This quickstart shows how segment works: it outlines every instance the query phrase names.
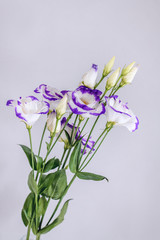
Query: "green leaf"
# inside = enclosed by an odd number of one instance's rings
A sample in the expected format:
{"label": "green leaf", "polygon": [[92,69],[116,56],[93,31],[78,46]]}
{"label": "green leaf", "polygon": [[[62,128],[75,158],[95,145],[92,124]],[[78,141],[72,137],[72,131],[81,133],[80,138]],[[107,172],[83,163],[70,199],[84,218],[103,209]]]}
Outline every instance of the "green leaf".
{"label": "green leaf", "polygon": [[54,199],[59,199],[62,195],[63,194],[65,189],[66,189],[67,183],[67,179],[65,169],[61,169],[63,170],[55,171],[57,172],[53,173],[54,178],[52,179],[52,183],[49,187],[49,188],[44,191],[43,194],[48,197],[50,197]]}
{"label": "green leaf", "polygon": [[43,195],[39,200],[38,204],[38,208],[37,215],[39,217],[42,215],[44,215],[48,204],[46,199]]}
{"label": "green leaf", "polygon": [[43,165],[43,161],[42,157],[36,156],[37,160],[37,169],[38,171],[42,169]]}
{"label": "green leaf", "polygon": [[38,233],[40,234],[44,234],[48,232],[58,225],[62,223],[64,219],[64,217],[67,211],[68,205],[68,204],[71,199],[70,199],[66,201],[63,206],[59,215],[52,223],[45,227],[41,229]]}
{"label": "green leaf", "polygon": [[44,173],[49,171],[55,168],[60,166],[61,163],[60,163],[59,159],[58,159],[54,157],[55,158],[50,159],[45,165],[43,173],[44,171]]}
{"label": "green leaf", "polygon": [[45,189],[49,188],[49,187],[52,183],[54,179],[54,173],[51,173],[47,175],[43,175],[43,179],[41,179],[42,181],[40,183],[39,189],[39,193],[42,193]]}
{"label": "green leaf", "polygon": [[33,215],[34,209],[35,209],[34,206],[34,193],[30,193],[27,197],[23,206],[21,213],[21,215],[24,225],[27,226],[29,222],[30,222]]}
{"label": "green leaf", "polygon": [[[32,164],[32,160],[31,149],[24,145],[20,145],[23,150],[25,153],[28,159],[30,165],[33,170]],[[36,159],[34,153],[33,154],[33,158],[34,166],[34,170],[37,170],[37,166]]]}
{"label": "green leaf", "polygon": [[31,191],[36,194],[38,193],[38,187],[36,181],[34,180],[33,171],[34,170],[32,170],[29,175],[28,180],[28,185]]}
{"label": "green leaf", "polygon": [[46,142],[47,150],[48,152],[50,147],[49,143]]}
{"label": "green leaf", "polygon": [[69,165],[70,170],[72,173],[76,173],[78,171],[79,163],[80,165],[81,151],[81,141],[79,141],[75,146],[73,150],[70,158]]}
{"label": "green leaf", "polygon": [[100,181],[106,179],[108,182],[108,179],[106,177],[92,173],[86,172],[78,172],[77,175],[78,178],[85,180],[89,180]]}
{"label": "green leaf", "polygon": [[65,132],[66,137],[68,141],[69,145],[71,145],[71,138],[69,134],[66,130],[64,130]]}

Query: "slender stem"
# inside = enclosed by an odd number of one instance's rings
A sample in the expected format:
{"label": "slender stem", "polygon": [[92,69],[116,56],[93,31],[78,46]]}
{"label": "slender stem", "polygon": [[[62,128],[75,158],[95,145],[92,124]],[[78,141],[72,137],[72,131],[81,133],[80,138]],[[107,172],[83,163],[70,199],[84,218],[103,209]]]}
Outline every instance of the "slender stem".
{"label": "slender stem", "polygon": [[32,162],[33,174],[33,178],[34,176],[34,164],[33,153],[32,142],[31,133],[31,129],[29,128],[28,130],[30,143],[31,153]]}
{"label": "slender stem", "polygon": [[36,236],[36,240],[40,240],[40,235],[38,233]]}
{"label": "slender stem", "polygon": [[69,149],[64,148],[64,150],[60,163],[61,163],[58,168],[59,171],[61,165],[62,165],[63,160],[67,150]]}
{"label": "slender stem", "polygon": [[95,85],[94,89],[96,89],[103,80],[103,79],[106,77],[102,75],[102,76],[99,82]]}
{"label": "slender stem", "polygon": [[41,138],[38,152],[38,156],[40,156],[41,148],[44,136],[46,130],[47,124],[46,122],[44,128]]}
{"label": "slender stem", "polygon": [[122,86],[118,86],[116,90],[114,91],[112,95],[114,95],[121,87]]}
{"label": "slender stem", "polygon": [[106,133],[102,139],[96,150],[95,150],[93,154],[86,164],[85,164],[81,170],[81,171],[87,166],[94,156],[103,142],[109,132],[112,128],[111,126],[107,131]]}
{"label": "slender stem", "polygon": [[95,143],[91,149],[88,153],[84,160],[83,161],[80,167],[80,171],[81,169],[81,168],[84,164],[90,154],[95,146],[96,146],[101,137],[102,137],[107,130],[106,127],[104,130],[97,139]]}
{"label": "slender stem", "polygon": [[71,151],[71,147],[68,152],[64,162],[62,168],[63,169],[64,168],[68,158]]}
{"label": "slender stem", "polygon": [[88,136],[85,146],[84,146],[82,154],[80,160],[82,159],[85,149],[88,143],[89,139],[91,135],[98,120],[100,116],[98,116],[95,121]]}
{"label": "slender stem", "polygon": [[54,211],[46,225],[47,226],[48,226],[54,216],[58,209],[58,208],[62,201],[65,195],[69,189],[76,177],[76,174],[75,174],[66,188],[62,196],[57,204],[57,205]]}
{"label": "slender stem", "polygon": [[29,240],[31,227],[30,226],[29,224],[28,226],[27,233],[26,240]]}
{"label": "slender stem", "polygon": [[[73,135],[76,123],[78,116],[78,114],[75,118],[75,119],[72,130],[71,135],[71,141],[74,140],[74,139]],[[73,136],[73,139],[72,138]]]}

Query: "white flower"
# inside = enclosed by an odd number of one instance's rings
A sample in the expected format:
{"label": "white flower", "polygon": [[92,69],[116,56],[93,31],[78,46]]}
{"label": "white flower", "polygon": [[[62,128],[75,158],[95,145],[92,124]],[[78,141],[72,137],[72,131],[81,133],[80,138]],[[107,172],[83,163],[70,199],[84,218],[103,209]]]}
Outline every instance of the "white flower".
{"label": "white flower", "polygon": [[56,108],[57,118],[58,119],[59,119],[65,114],[67,109],[68,99],[67,94],[64,95],[64,96],[60,101]]}
{"label": "white flower", "polygon": [[[47,126],[48,130],[52,133],[54,133],[54,130],[56,134],[57,133],[61,130],[61,126],[60,121],[57,122],[56,112],[55,111],[51,112],[48,116],[47,121]],[[57,123],[57,128],[56,125],[56,121]]]}
{"label": "white flower", "polygon": [[115,56],[113,56],[110,60],[105,66],[103,71],[103,75],[104,77],[108,75],[111,71],[115,61]]}
{"label": "white flower", "polygon": [[47,114],[49,110],[49,105],[48,103],[43,101],[39,101],[36,97],[32,96],[31,96],[24,98],[20,98],[16,101],[17,100],[8,100],[6,105],[15,107],[15,112],[17,117],[21,119],[22,121],[26,123],[27,127],[32,127],[32,126],[39,118],[41,114]]}
{"label": "white flower", "polygon": [[117,97],[119,96],[113,96],[109,97],[105,97],[106,101],[106,112],[107,122],[112,123],[114,123],[114,125],[123,126],[125,126],[129,131],[133,132],[137,129],[139,124],[139,120],[138,119],[128,107],[127,104],[123,104],[119,98]]}
{"label": "white flower", "polygon": [[86,73],[83,75],[81,84],[89,88],[93,89],[96,83],[97,76],[98,72],[98,66],[96,64],[92,64],[92,66],[90,70]]}

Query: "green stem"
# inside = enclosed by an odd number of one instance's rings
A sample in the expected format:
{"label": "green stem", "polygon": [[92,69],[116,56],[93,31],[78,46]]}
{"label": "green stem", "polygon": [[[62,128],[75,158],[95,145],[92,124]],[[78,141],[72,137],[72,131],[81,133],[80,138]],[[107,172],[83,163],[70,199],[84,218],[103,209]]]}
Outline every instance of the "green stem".
{"label": "green stem", "polygon": [[31,130],[32,129],[28,128],[29,138],[30,142],[31,154],[32,162],[33,174],[33,178],[34,176],[34,163],[33,154],[32,141],[31,134]]}
{"label": "green stem", "polygon": [[[117,81],[116,81],[116,83],[112,89],[111,93],[109,94],[109,97],[115,94],[114,90],[115,91],[116,87],[121,77],[123,77],[120,75]],[[116,90],[116,91],[119,89]],[[114,93],[113,93],[114,92]]]}
{"label": "green stem", "polygon": [[64,150],[60,163],[61,163],[59,167],[58,166],[58,170],[59,170],[62,163],[67,150],[69,149],[64,148]]}
{"label": "green stem", "polygon": [[85,149],[88,143],[89,139],[91,135],[98,120],[100,116],[98,116],[95,121],[88,136],[85,146],[84,146],[82,154],[80,160],[82,159]]}
{"label": "green stem", "polygon": [[47,226],[48,226],[55,214],[57,212],[58,208],[62,201],[67,192],[72,184],[76,177],[76,174],[75,174],[66,188],[64,192],[57,205],[54,211],[46,225]]}
{"label": "green stem", "polygon": [[67,160],[71,151],[71,148],[70,148],[65,159],[64,163],[63,164],[62,169],[65,167]]}
{"label": "green stem", "polygon": [[103,132],[101,134],[97,139],[95,143],[91,149],[88,153],[84,160],[83,161],[80,167],[80,172],[81,170],[81,168],[84,164],[90,154],[95,146],[96,146],[101,137],[102,137],[107,130],[106,127]]}
{"label": "green stem", "polygon": [[46,129],[47,125],[47,122],[44,127],[44,128],[41,138],[38,152],[38,158],[40,155],[40,153],[43,140]]}
{"label": "green stem", "polygon": [[94,156],[103,142],[109,132],[112,128],[111,126],[107,131],[100,143],[97,148],[94,152],[90,159],[88,161],[83,167],[81,170],[81,171],[87,166]]}
{"label": "green stem", "polygon": [[72,139],[75,127],[78,116],[78,114],[75,118],[75,119],[72,130],[71,135],[71,143],[72,141],[73,139],[74,141],[74,138]]}
{"label": "green stem", "polygon": [[40,235],[38,233],[36,236],[36,240],[40,240]]}
{"label": "green stem", "polygon": [[28,226],[27,233],[26,240],[29,240],[31,227],[30,226],[29,224]]}
{"label": "green stem", "polygon": [[95,85],[94,89],[96,89],[103,80],[103,79],[106,77],[102,75],[102,76],[99,82]]}

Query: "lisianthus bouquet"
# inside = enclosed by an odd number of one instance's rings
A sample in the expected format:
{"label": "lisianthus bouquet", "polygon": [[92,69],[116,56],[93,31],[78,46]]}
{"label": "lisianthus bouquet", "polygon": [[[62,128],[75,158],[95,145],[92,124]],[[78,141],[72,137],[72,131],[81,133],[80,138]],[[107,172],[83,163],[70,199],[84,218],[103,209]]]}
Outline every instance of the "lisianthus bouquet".
{"label": "lisianthus bouquet", "polygon": [[[27,229],[26,240],[30,240],[30,235],[31,229],[35,236],[36,240],[40,240],[41,235],[45,234],[50,231],[62,222],[66,213],[70,199],[64,202],[59,212],[59,208],[70,187],[76,178],[84,180],[102,181],[103,180],[109,180],[104,176],[89,172],[84,170],[95,155],[104,140],[113,127],[118,126],[125,126],[130,132],[134,132],[138,127],[139,123],[138,119],[125,103],[120,100],[117,94],[118,90],[131,83],[138,69],[138,65],[134,62],[120,70],[120,68],[114,71],[112,70],[115,60],[115,56],[105,65],[101,79],[97,81],[98,66],[94,63],[90,70],[84,74],[78,87],[74,90],[58,90],[45,84],[38,86],[34,91],[39,98],[34,96],[30,96],[23,98],[21,97],[17,100],[7,100],[7,106],[13,106],[16,115],[25,125],[29,135],[30,147],[24,145],[20,145],[24,152],[28,160],[31,170],[28,177],[28,186],[30,191],[24,203],[21,214],[23,222]],[[31,129],[41,115],[46,118],[37,154],[32,145]],[[101,132],[97,139],[92,138],[93,132],[101,116],[105,116]],[[50,219],[45,219],[47,209],[51,200],[56,202],[56,207],[50,215]],[[62,146],[62,154],[61,158],[57,158],[56,153],[56,146],[60,141]],[[105,78],[105,89],[101,92],[98,87]],[[46,152],[45,157],[41,155],[42,144],[46,144]],[[69,171],[74,175],[69,181],[67,176]],[[87,124],[90,129],[89,133],[85,133]],[[48,137],[46,141],[44,140],[46,131],[48,131]],[[90,119],[92,119],[93,124],[89,124]],[[46,223],[44,225],[44,218]]]}

